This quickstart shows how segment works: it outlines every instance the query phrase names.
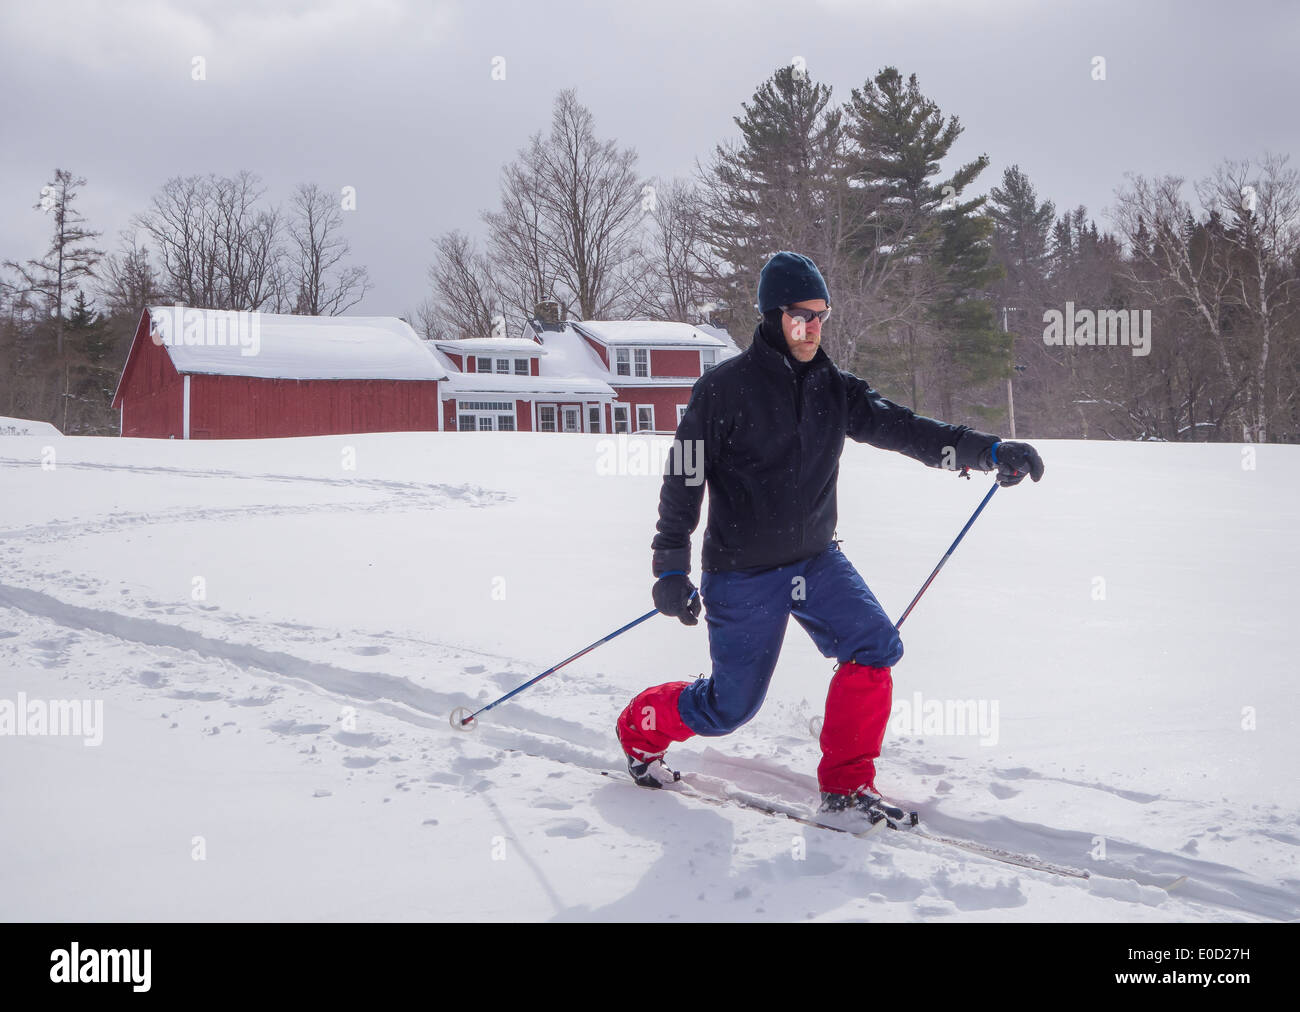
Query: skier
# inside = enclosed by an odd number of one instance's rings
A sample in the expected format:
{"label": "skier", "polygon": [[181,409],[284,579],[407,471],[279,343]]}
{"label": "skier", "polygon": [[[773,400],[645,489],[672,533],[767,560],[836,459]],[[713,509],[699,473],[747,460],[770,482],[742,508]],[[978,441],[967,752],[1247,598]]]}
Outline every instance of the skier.
{"label": "skier", "polygon": [[[884,398],[865,381],[836,367],[820,345],[821,329],[831,310],[827,285],[811,258],[784,250],[767,261],[760,274],[757,305],[761,315],[748,350],[712,369],[697,381],[676,432],[677,445],[694,447],[705,477],[688,481],[681,467],[668,467],[662,482],[656,535],[652,542],[653,601],[659,612],[695,626],[704,602],[712,667],[711,677],[660,684],[638,694],[619,715],[616,732],[635,782],[653,788],[676,777],[663,762],[669,745],[696,736],[725,736],[756,716],[766,694],[791,614],[825,656],[838,662],[830,682],[820,740],[822,757],[818,770],[822,812],[851,823],[886,821],[894,829],[905,813],[881,799],[875,785],[875,768],[891,708],[892,670],[904,653],[899,634],[836,540],[838,463],[845,437],[905,454],[929,466],[993,471],[1002,486],[1017,485],[1028,472],[1036,483],[1045,472],[1033,446],[923,417]],[[697,525],[705,486],[710,498],[699,592],[690,579],[690,538]]]}

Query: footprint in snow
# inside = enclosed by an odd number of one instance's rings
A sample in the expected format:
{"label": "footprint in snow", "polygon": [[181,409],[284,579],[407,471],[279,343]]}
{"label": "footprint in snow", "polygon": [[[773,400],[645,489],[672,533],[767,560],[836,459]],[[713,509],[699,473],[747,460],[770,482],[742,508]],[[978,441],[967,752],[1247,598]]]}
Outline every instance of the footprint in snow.
{"label": "footprint in snow", "polygon": [[586,820],[578,818],[560,820],[549,825],[545,831],[546,835],[551,836],[575,839],[586,835],[590,830],[590,825]]}
{"label": "footprint in snow", "polygon": [[271,692],[265,696],[260,697],[252,696],[245,697],[231,701],[236,705],[250,707],[260,707],[268,705],[278,699],[278,693]]}
{"label": "footprint in snow", "polygon": [[266,729],[281,735],[297,735],[318,734],[329,729],[330,725],[321,723],[315,724],[308,724],[298,723],[292,720],[282,720],[268,725]]}
{"label": "footprint in snow", "polygon": [[347,648],[352,654],[360,656],[373,656],[385,654],[390,652],[389,648],[385,646],[375,645],[366,645],[364,646],[355,646]]}
{"label": "footprint in snow", "polygon": [[334,734],[334,739],[345,746],[358,748],[367,747],[379,747],[387,743],[388,739],[374,733],[366,733],[339,731]]}

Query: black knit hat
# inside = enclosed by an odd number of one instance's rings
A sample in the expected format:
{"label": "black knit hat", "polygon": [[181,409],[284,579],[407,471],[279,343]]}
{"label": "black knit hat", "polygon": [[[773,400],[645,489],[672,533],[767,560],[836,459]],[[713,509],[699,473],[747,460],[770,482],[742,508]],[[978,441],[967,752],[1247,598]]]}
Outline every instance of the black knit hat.
{"label": "black knit hat", "polygon": [[829,302],[829,293],[825,282],[815,263],[808,257],[789,251],[782,251],[775,254],[762,268],[758,288],[758,308],[761,314],[772,309],[800,302],[821,299]]}

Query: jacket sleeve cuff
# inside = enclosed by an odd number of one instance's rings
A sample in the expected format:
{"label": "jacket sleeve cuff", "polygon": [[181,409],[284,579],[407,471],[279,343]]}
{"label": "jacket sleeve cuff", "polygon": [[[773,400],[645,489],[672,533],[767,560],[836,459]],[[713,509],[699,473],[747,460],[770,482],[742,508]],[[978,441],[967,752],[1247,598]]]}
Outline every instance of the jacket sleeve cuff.
{"label": "jacket sleeve cuff", "polygon": [[691,554],[690,547],[678,549],[659,549],[654,551],[652,563],[652,574],[658,579],[663,573],[677,571],[689,574],[691,567]]}
{"label": "jacket sleeve cuff", "polygon": [[992,448],[1000,441],[1000,437],[968,428],[960,437],[955,448],[955,464],[958,469],[965,467],[982,471],[992,471],[998,466],[992,460]]}

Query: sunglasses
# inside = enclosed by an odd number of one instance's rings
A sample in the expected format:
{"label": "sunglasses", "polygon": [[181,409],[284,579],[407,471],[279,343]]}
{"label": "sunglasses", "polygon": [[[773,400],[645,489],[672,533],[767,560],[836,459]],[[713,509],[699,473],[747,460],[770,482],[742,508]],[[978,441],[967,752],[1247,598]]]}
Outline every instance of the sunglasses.
{"label": "sunglasses", "polygon": [[805,324],[809,323],[814,319],[821,321],[825,321],[829,316],[831,312],[831,307],[821,311],[815,311],[804,308],[798,308],[790,306],[782,306],[781,309],[786,315]]}

